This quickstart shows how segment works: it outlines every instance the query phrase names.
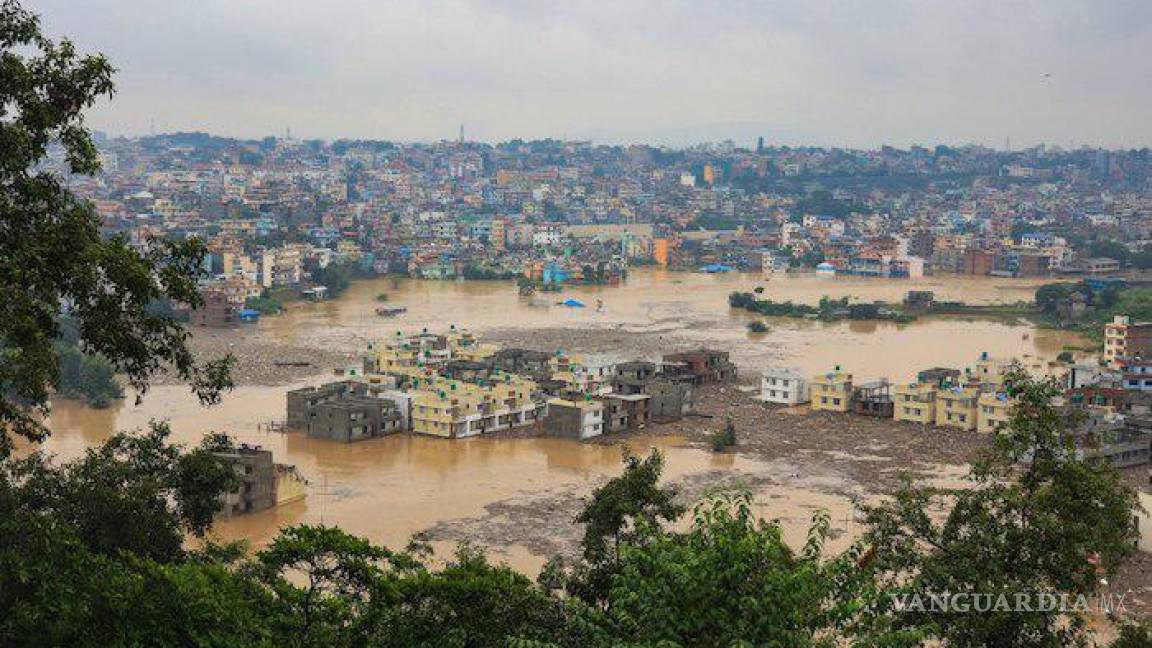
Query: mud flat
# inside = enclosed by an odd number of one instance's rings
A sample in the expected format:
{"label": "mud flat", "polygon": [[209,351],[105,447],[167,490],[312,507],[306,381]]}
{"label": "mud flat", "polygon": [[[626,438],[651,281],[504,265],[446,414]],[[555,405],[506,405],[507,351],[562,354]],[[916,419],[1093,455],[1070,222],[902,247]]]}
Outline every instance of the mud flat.
{"label": "mud flat", "polygon": [[[831,514],[833,535],[845,546],[852,537],[859,503],[876,501],[892,493],[905,476],[941,486],[960,486],[969,460],[990,443],[990,438],[975,433],[839,414],[773,406],[759,402],[749,386],[709,385],[697,389],[695,414],[671,423],[654,423],[637,433],[608,434],[583,443],[626,447],[639,454],[647,449],[635,446],[657,436],[677,437],[680,447],[710,454],[709,436],[730,418],[737,428],[738,447],[717,455],[731,457],[733,465],[725,470],[703,470],[668,478],[667,482],[678,490],[680,502],[690,507],[710,491],[741,489],[753,493],[758,514],[767,519],[779,519],[790,536],[805,531],[813,513],[822,508]],[[572,524],[593,484],[527,493],[485,505],[483,515],[442,521],[423,531],[422,537],[434,541],[467,541],[494,548],[511,544],[523,546],[536,555],[573,555],[581,528]]]}
{"label": "mud flat", "polygon": [[[198,328],[193,330],[189,345],[194,354],[202,361],[219,358],[231,353],[235,359],[232,375],[233,383],[238,386],[283,386],[314,376],[331,375],[335,368],[361,362],[349,353],[313,346],[287,343],[275,340],[243,328],[227,329],[210,329]],[[156,384],[175,384],[181,382],[175,375],[165,374],[157,379]]]}

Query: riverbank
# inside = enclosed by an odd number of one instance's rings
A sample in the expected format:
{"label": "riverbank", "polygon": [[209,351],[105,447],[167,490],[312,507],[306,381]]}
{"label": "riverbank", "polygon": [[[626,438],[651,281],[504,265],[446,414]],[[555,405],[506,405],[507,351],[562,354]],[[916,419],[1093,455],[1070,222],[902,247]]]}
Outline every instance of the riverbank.
{"label": "riverbank", "polygon": [[[311,377],[331,375],[335,368],[360,363],[359,359],[350,357],[349,352],[314,346],[288,343],[267,338],[246,327],[227,329],[194,328],[190,330],[189,348],[201,361],[218,358],[231,353],[236,360],[232,370],[232,380],[236,386],[283,386]],[[169,372],[158,377],[154,384],[161,385],[182,384],[178,377]]]}

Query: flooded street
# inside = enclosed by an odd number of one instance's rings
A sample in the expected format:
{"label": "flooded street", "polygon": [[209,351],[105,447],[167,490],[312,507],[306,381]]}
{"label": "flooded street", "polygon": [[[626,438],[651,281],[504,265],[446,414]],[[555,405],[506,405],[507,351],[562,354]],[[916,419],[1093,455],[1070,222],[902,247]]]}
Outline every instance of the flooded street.
{"label": "flooded street", "polygon": [[[766,282],[755,276],[689,274],[639,270],[621,287],[579,287],[559,293],[520,297],[511,282],[442,282],[384,279],[357,283],[343,296],[330,302],[293,304],[287,313],[231,333],[237,349],[250,342],[339,350],[351,365],[369,340],[424,329],[466,326],[486,340],[538,348],[561,347],[575,352],[615,349],[624,357],[655,355],[672,348],[705,345],[729,351],[747,377],[768,365],[787,364],[815,373],[838,363],[862,378],[905,380],[926,366],[966,366],[983,350],[996,355],[1054,355],[1077,338],[1058,332],[1038,331],[1029,325],[927,318],[910,324],[769,319],[771,333],[753,337],[744,330],[749,315],[728,308],[727,294],[765,284],[767,298],[815,303],[823,295],[899,301],[907,290],[934,290],[938,299],[981,303],[1029,301],[1037,283],[1015,280],[942,277],[904,282],[859,279],[779,278]],[[183,386],[158,385],[137,406],[130,397],[98,412],[72,402],[56,402],[50,424],[55,432],[43,447],[64,457],[74,456],[118,430],[144,427],[150,419],[169,419],[177,441],[193,444],[207,431],[227,431],[240,441],[272,449],[277,462],[295,464],[311,482],[307,499],[259,514],[223,521],[215,529],[222,539],[247,538],[259,547],[283,526],[299,523],[332,523],[392,547],[402,547],[415,532],[429,531],[439,554],[463,538],[473,538],[513,565],[533,573],[555,547],[543,541],[509,546],[500,540],[501,526],[530,524],[540,538],[567,534],[580,497],[620,469],[620,447],[549,438],[444,440],[403,435],[347,445],[264,431],[263,424],[284,418],[285,390],[326,379],[320,375],[303,382],[284,385],[242,384],[217,407],[203,409]],[[660,446],[667,456],[666,478],[696,493],[715,482],[745,481],[755,493],[761,514],[784,521],[789,541],[800,541],[815,508],[827,508],[845,541],[851,536],[852,496],[867,496],[868,489],[834,468],[787,455],[771,458],[715,453],[689,446],[683,436],[651,435],[626,440],[637,453]],[[409,312],[392,320],[375,316],[379,292]],[[571,295],[588,303],[589,308],[573,309],[554,305]],[[604,299],[603,313],[595,308],[596,298]]]}

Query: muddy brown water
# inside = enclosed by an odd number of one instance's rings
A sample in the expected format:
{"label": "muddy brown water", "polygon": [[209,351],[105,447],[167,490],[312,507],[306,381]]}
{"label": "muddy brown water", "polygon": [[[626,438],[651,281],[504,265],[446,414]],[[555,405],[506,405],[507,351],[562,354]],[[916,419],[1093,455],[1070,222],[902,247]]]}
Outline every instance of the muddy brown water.
{"label": "muddy brown water", "polygon": [[[770,318],[771,333],[755,337],[744,330],[750,315],[728,309],[727,294],[761,285],[772,300],[814,303],[823,295],[898,302],[907,290],[934,290],[938,299],[986,303],[1029,300],[1039,282],[982,278],[941,277],[899,281],[802,276],[765,280],[755,275],[710,275],[637,270],[622,287],[576,287],[564,292],[520,297],[512,282],[443,282],[387,279],[359,282],[336,301],[294,305],[285,315],[268,318],[236,335],[346,351],[351,362],[368,341],[403,332],[465,325],[483,338],[486,331],[521,337],[525,347],[571,330],[573,349],[588,341],[621,340],[621,355],[630,356],[630,339],[705,345],[728,350],[747,373],[771,365],[794,365],[813,373],[840,364],[863,380],[880,376],[904,381],[926,366],[966,366],[983,350],[995,355],[1031,354],[1051,357],[1080,340],[1067,334],[1037,330],[1028,324],[929,318],[908,324],[815,321]],[[99,412],[64,400],[56,403],[49,424],[55,432],[43,447],[63,457],[76,456],[117,430],[139,428],[152,419],[169,419],[177,441],[195,443],[207,430],[227,431],[242,441],[272,449],[278,461],[297,465],[311,482],[307,499],[262,513],[218,523],[215,531],[224,539],[249,539],[258,547],[289,523],[329,523],[397,548],[413,534],[445,521],[476,518],[483,525],[485,505],[557,491],[585,491],[620,471],[620,448],[551,438],[446,440],[400,436],[347,445],[264,431],[261,424],[283,418],[285,386],[240,386],[214,408],[201,408],[185,387],[155,386],[139,406],[129,398]],[[785,459],[769,462],[734,454],[717,454],[685,446],[683,438],[643,435],[627,441],[637,451],[659,446],[666,452],[670,480],[719,471],[770,478],[757,489],[758,510],[767,517],[781,518],[790,540],[800,541],[815,508],[830,509],[835,525],[851,534],[852,494],[863,490],[831,470],[797,469]],[[532,573],[545,558],[512,543],[490,548],[511,564]],[[377,293],[409,311],[394,320],[376,317]],[[587,308],[573,310],[556,304],[569,296],[585,301]],[[571,519],[555,519],[558,534]],[[436,550],[449,550],[452,541],[439,541]]]}

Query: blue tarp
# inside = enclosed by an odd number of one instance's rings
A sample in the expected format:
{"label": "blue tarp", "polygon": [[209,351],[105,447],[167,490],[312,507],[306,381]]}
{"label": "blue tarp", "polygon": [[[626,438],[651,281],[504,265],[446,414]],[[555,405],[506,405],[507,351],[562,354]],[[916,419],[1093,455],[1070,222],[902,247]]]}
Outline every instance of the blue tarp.
{"label": "blue tarp", "polygon": [[584,303],[578,300],[570,298],[560,303],[565,306],[581,308],[586,307]]}
{"label": "blue tarp", "polygon": [[709,264],[702,268],[703,271],[709,273],[723,273],[730,272],[733,268],[729,266],[721,264]]}
{"label": "blue tarp", "polygon": [[245,321],[254,321],[259,319],[260,315],[259,311],[252,309],[241,309],[238,314],[240,320]]}

